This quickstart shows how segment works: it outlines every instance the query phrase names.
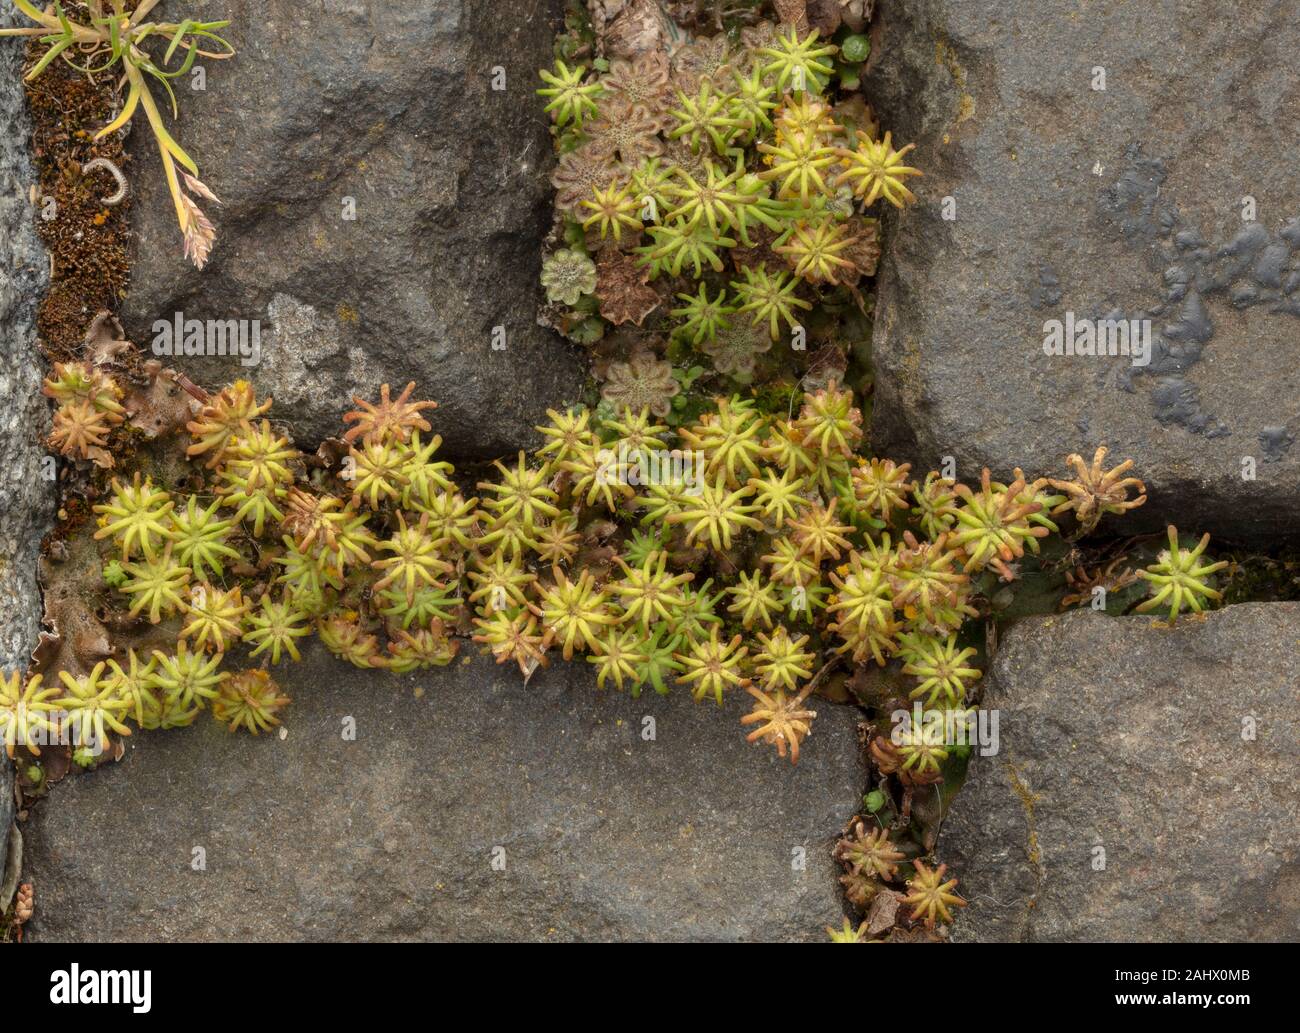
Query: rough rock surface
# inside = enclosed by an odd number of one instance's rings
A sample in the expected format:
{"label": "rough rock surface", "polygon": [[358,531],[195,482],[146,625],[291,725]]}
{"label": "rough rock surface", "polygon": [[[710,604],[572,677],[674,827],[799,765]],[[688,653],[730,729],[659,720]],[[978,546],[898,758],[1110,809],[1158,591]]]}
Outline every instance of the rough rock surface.
{"label": "rough rock surface", "polygon": [[1088,611],[1024,621],[1011,629],[1001,643],[983,705],[1000,710],[1001,751],[997,756],[975,760],[942,831],[938,852],[952,867],[970,904],[953,931],[957,941],[1294,941],[1300,939],[1300,717],[1300,603],[1237,605],[1168,630],[1144,618],[1111,618]]}
{"label": "rough rock surface", "polygon": [[[9,859],[10,830],[13,824],[15,799],[14,794],[14,772],[12,763],[4,754],[0,752],[0,879],[3,879]],[[0,911],[7,908],[9,901],[0,900]]]}
{"label": "rough rock surface", "polygon": [[[24,668],[36,640],[41,609],[35,570],[40,541],[52,513],[53,481],[42,476],[43,437],[48,428],[48,407],[40,394],[42,371],[35,345],[35,312],[48,280],[48,260],[35,231],[28,191],[35,178],[29,155],[30,128],[20,77],[22,47],[7,39],[0,46],[0,136],[0,669]],[[0,753],[0,874],[4,869],[13,800],[10,762]],[[19,23],[8,4],[0,14],[0,28]]]}
{"label": "rough rock surface", "polygon": [[[597,693],[587,664],[558,664],[522,686],[518,674],[481,659],[443,671],[401,678],[343,668],[314,647],[288,677],[287,738],[231,736],[208,718],[187,730],[134,736],[123,762],[63,781],[35,811],[25,831],[28,866],[42,902],[28,932],[40,940],[367,939],[819,939],[843,914],[829,844],[860,802],[866,777],[858,758],[855,710],[826,702],[797,768],[743,739],[738,698],[719,713],[681,694],[667,697]],[[356,741],[342,741],[344,719],[356,719]],[[206,871],[191,868],[196,846],[206,850]],[[806,871],[791,870],[796,848],[806,850]],[[646,716],[655,718],[655,740],[643,739]]]}
{"label": "rough rock surface", "polygon": [[[9,857],[10,831],[13,825],[15,799],[14,794],[14,772],[12,764],[6,756],[0,759],[0,836],[4,836],[0,844],[0,879],[8,869]],[[0,901],[0,910],[8,906],[8,901]]]}
{"label": "rough rock surface", "polygon": [[[916,142],[921,205],[896,219],[882,268],[874,346],[877,374],[873,440],[879,450],[931,464],[953,454],[964,477],[975,478],[984,464],[1004,474],[1017,464],[1030,473],[1057,471],[1065,455],[1103,443],[1136,460],[1152,498],[1127,526],[1153,525],[1167,517],[1243,537],[1300,532],[1300,368],[1294,353],[1300,329],[1300,181],[1294,161],[1294,128],[1300,121],[1300,86],[1293,75],[1300,25],[1286,0],[1081,5],[1063,0],[995,5],[964,0],[898,0],[882,6],[883,38],[865,88],[900,142]],[[1149,366],[1134,368],[1129,357],[1046,356],[1044,323],[1076,319],[1150,319],[1153,354]],[[1255,481],[1243,480],[1243,457],[1253,458]],[[955,203],[955,219],[944,220],[944,198]]]}
{"label": "rough rock surface", "polygon": [[[353,394],[376,395],[379,382],[417,380],[421,397],[438,399],[447,453],[453,457],[487,457],[528,445],[545,408],[571,399],[580,380],[580,357],[555,334],[536,325],[541,237],[549,227],[551,140],[532,91],[561,19],[563,0],[523,0],[504,9],[488,0],[441,0],[412,4],[328,0],[305,7],[294,0],[212,0],[202,6],[202,17],[233,19],[227,35],[239,53],[233,60],[207,62],[205,92],[178,87],[182,111],[177,135],[225,206],[205,205],[220,234],[207,269],[199,274],[181,256],[181,239],[147,126],[133,128],[136,247],[132,283],[123,318],[135,341],[150,346],[156,319],[261,320],[261,364],[247,369],[229,357],[187,357],[178,363],[194,380],[215,384],[246,375],[271,394],[303,443],[335,433]],[[506,327],[505,348],[493,350],[493,328]],[[503,74],[505,90],[491,88]]]}

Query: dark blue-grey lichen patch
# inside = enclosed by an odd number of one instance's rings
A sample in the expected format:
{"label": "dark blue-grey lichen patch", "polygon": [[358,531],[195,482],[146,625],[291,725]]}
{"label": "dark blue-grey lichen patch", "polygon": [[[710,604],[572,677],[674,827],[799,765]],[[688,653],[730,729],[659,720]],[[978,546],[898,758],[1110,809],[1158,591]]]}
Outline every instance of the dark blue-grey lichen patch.
{"label": "dark blue-grey lichen patch", "polygon": [[1049,265],[1042,265],[1037,272],[1037,282],[1029,288],[1029,297],[1031,305],[1037,309],[1053,308],[1060,303],[1062,296],[1059,277],[1055,270]]}
{"label": "dark blue-grey lichen patch", "polygon": [[[1217,295],[1239,310],[1265,304],[1272,313],[1300,316],[1300,216],[1291,217],[1276,234],[1259,222],[1246,222],[1226,243],[1211,244],[1198,226],[1184,225],[1181,215],[1160,194],[1167,175],[1164,160],[1146,157],[1138,144],[1126,148],[1119,178],[1101,191],[1097,210],[1109,234],[1146,253],[1154,268],[1160,271],[1163,287],[1160,301],[1146,311],[1113,317],[1152,319],[1152,351],[1149,366],[1120,368],[1115,375],[1119,388],[1133,392],[1137,375],[1146,375],[1156,419],[1164,424],[1177,424],[1192,432],[1217,437],[1232,433],[1222,420],[1202,408],[1198,389],[1186,376],[1216,332],[1206,300]],[[1259,437],[1268,455],[1275,460],[1290,447],[1290,437],[1284,428],[1267,428]]]}
{"label": "dark blue-grey lichen patch", "polygon": [[1285,426],[1270,426],[1262,429],[1258,436],[1264,456],[1266,462],[1279,462],[1295,443],[1295,439]]}

